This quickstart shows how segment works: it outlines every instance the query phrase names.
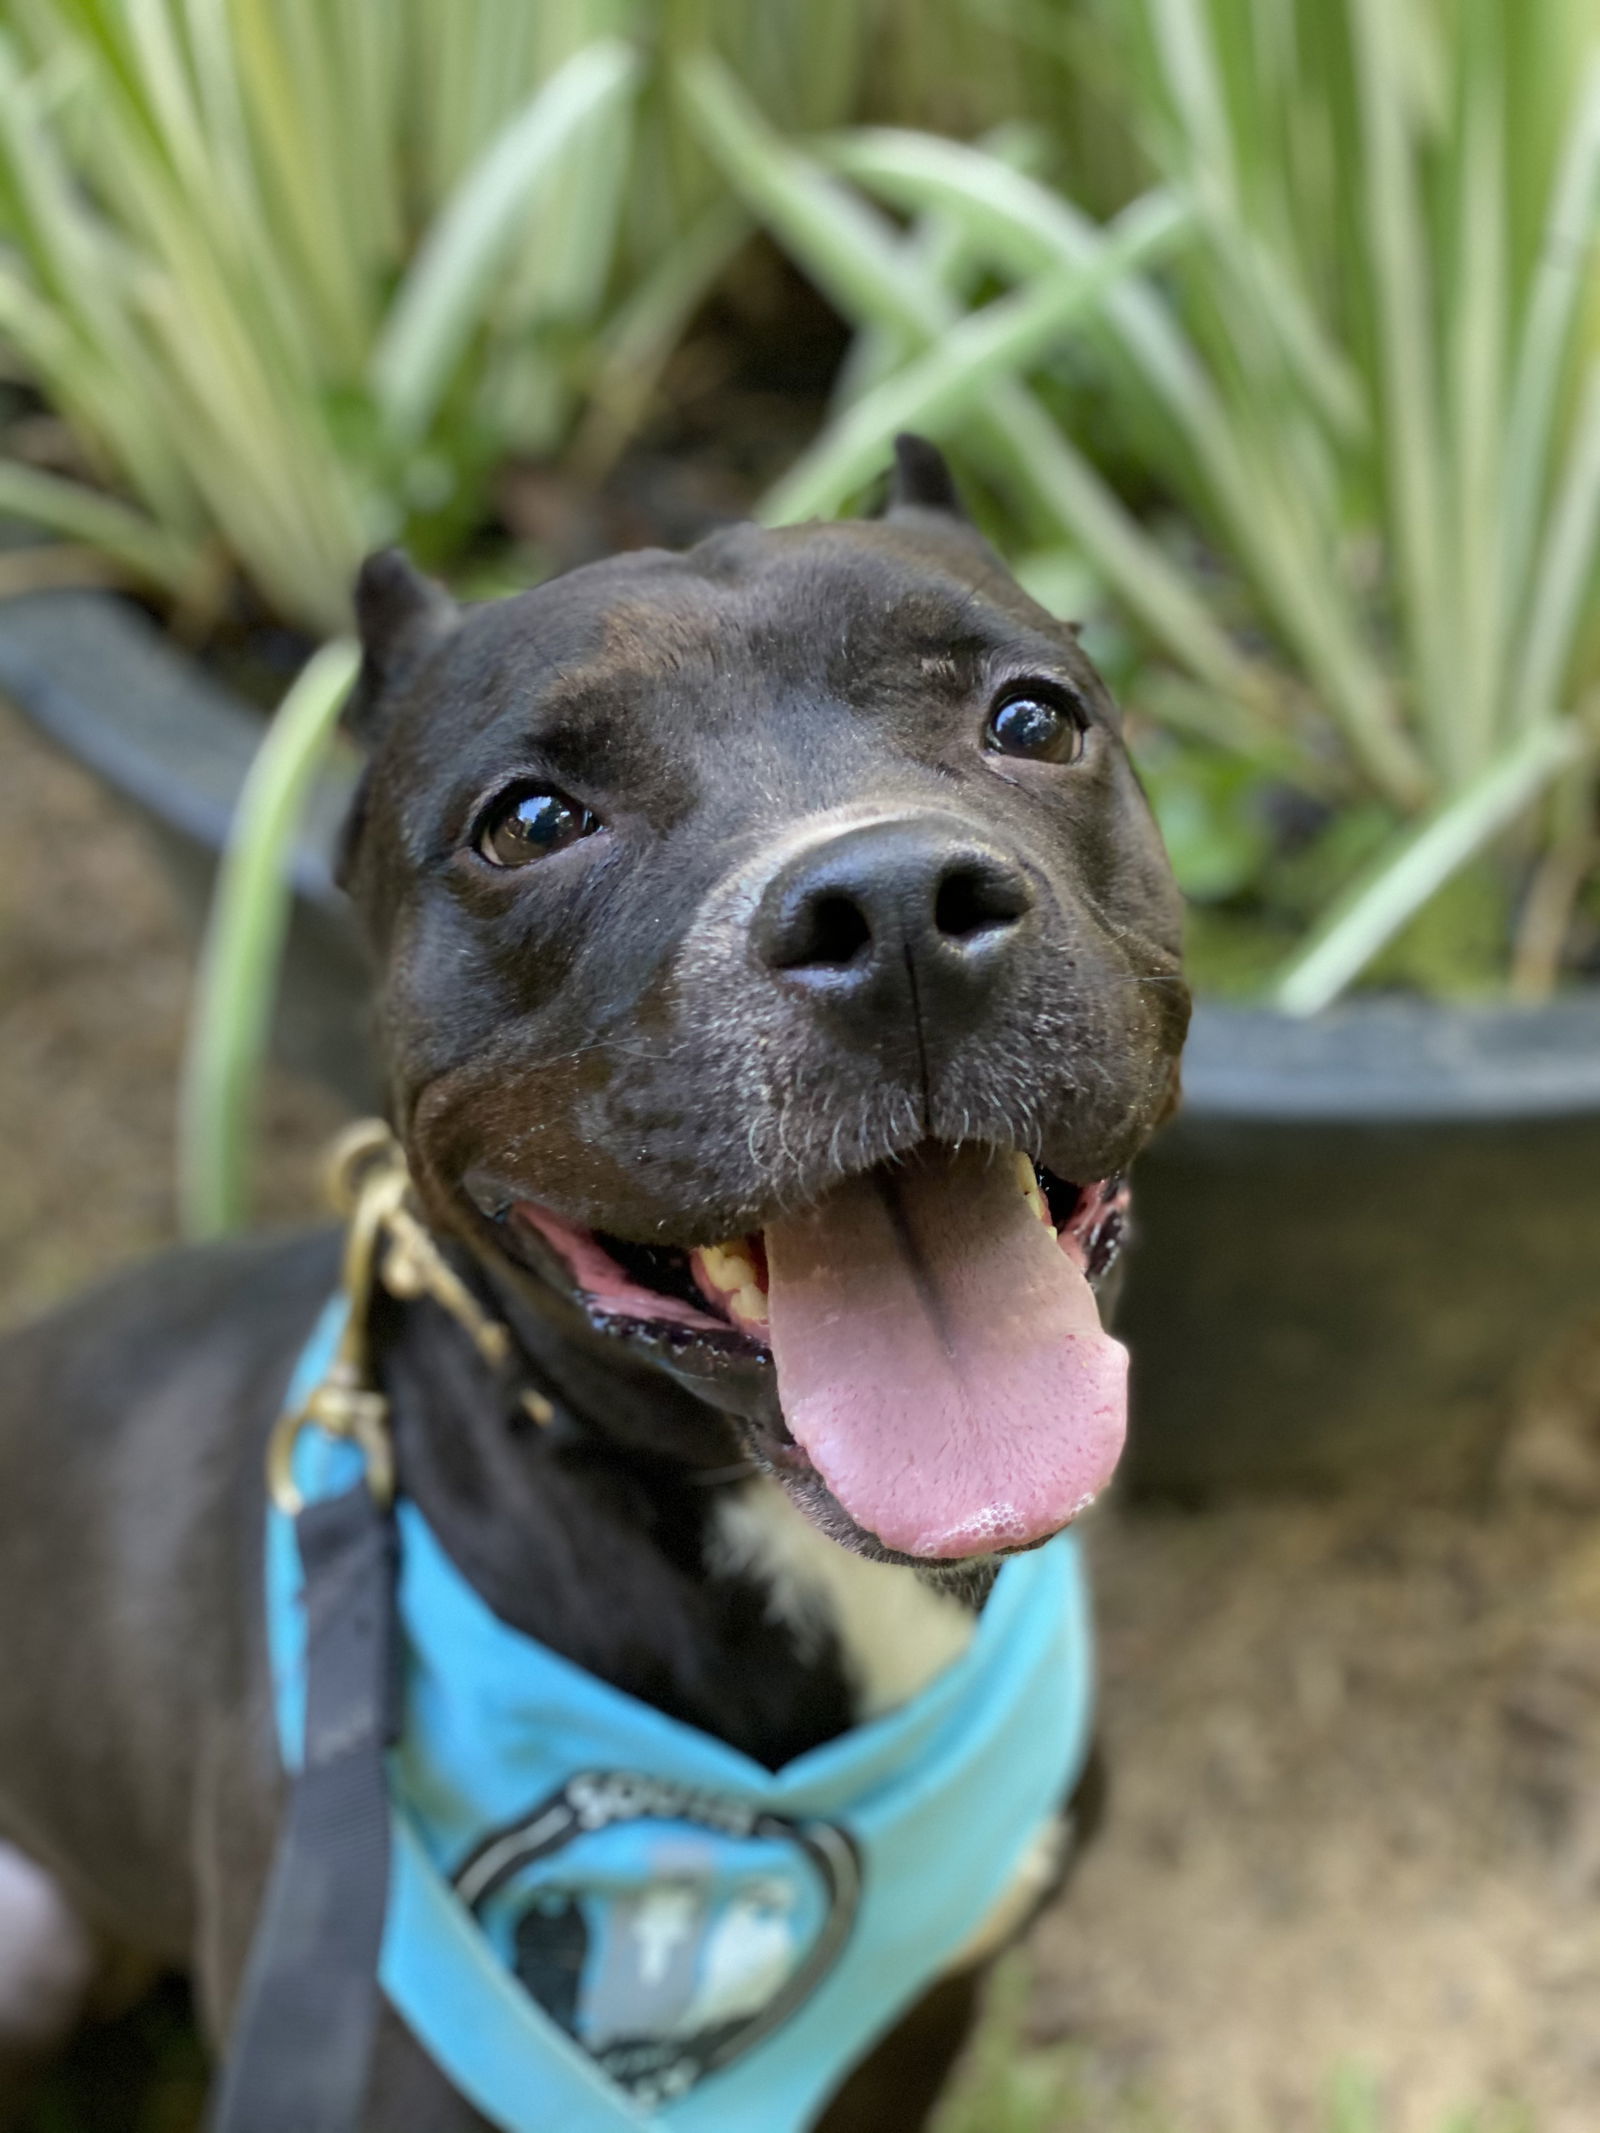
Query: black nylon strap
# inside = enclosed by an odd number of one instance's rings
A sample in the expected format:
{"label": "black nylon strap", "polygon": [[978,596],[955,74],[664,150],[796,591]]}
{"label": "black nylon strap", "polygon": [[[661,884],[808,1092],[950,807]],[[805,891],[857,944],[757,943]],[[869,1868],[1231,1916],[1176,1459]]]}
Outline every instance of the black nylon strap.
{"label": "black nylon strap", "polygon": [[389,1807],[383,1753],[397,1736],[399,1672],[395,1614],[396,1549],[393,1522],[363,1480],[342,1494],[308,1504],[294,1522],[304,1570],[307,1687],[305,1744],[247,1965],[225,2063],[214,2089],[208,2119],[209,2133],[356,2133],[361,2123],[379,2006],[378,1968],[389,1872]]}

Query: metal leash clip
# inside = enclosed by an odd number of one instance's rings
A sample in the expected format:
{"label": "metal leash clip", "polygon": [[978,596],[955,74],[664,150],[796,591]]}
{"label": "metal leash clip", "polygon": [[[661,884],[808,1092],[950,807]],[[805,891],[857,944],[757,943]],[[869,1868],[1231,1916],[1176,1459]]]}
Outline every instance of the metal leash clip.
{"label": "metal leash clip", "polygon": [[[486,1363],[498,1374],[509,1367],[514,1353],[509,1329],[485,1310],[443,1256],[412,1203],[410,1178],[402,1149],[385,1122],[369,1118],[350,1127],[335,1144],[329,1164],[331,1198],[348,1217],[340,1284],[348,1309],[334,1357],[320,1382],[300,1406],[286,1410],[274,1426],[267,1452],[268,1485],[275,1504],[292,1517],[304,1507],[293,1473],[294,1451],[302,1429],[314,1425],[356,1444],[364,1454],[367,1483],[380,1504],[392,1502],[396,1477],[386,1398],[374,1381],[369,1339],[370,1302],[376,1286],[402,1301],[430,1296],[461,1325]],[[543,1427],[554,1419],[552,1404],[531,1388],[522,1388],[518,1400],[530,1419]]]}

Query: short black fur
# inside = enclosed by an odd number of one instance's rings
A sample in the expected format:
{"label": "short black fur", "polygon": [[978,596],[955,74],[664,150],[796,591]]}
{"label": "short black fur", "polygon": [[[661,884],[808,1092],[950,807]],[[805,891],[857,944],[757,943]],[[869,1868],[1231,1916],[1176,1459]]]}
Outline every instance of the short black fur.
{"label": "short black fur", "polygon": [[[1063,1180],[1121,1170],[1174,1102],[1186,1010],[1177,897],[1107,694],[1071,633],[1028,599],[965,520],[938,453],[901,439],[888,516],[872,524],[722,531],[687,555],[627,555],[483,608],[462,609],[396,554],[373,559],[356,589],[364,652],[350,723],[372,749],[341,867],[371,939],[391,1113],[438,1240],[515,1332],[520,1373],[556,1402],[557,1425],[540,1433],[433,1306],[385,1306],[375,1327],[403,1482],[491,1607],[601,1676],[775,1765],[850,1723],[852,1687],[837,1643],[799,1635],[707,1542],[727,1490],[781,1486],[846,1546],[882,1553],[786,1448],[767,1356],[749,1341],[680,1335],[594,1311],[558,1254],[514,1210],[534,1198],[565,1222],[656,1254],[737,1236],[932,1137],[1024,1148]],[[263,1446],[296,1356],[337,1278],[337,1240],[329,1233],[182,1253],[141,1268],[11,1338],[0,1352],[0,1835],[39,1865],[101,1941],[192,1972],[210,2037],[225,2037],[282,1807],[259,1604]],[[983,969],[892,959],[820,985],[760,949],[812,841],[865,826],[876,865],[923,843],[1005,886],[1007,938]],[[828,2133],[919,2127],[973,2007],[971,1978],[947,1980],[851,2080],[824,2121]],[[512,778],[548,780],[596,814],[601,831],[527,871],[497,871],[472,850],[469,829],[486,797]],[[1054,676],[1087,706],[1084,754],[1069,770],[986,754],[982,736],[996,692],[1022,675]],[[368,2133],[469,2133],[478,2120],[390,2019],[375,2070]],[[0,2091],[57,2042],[82,1997],[58,1992],[24,2035],[0,2025]]]}

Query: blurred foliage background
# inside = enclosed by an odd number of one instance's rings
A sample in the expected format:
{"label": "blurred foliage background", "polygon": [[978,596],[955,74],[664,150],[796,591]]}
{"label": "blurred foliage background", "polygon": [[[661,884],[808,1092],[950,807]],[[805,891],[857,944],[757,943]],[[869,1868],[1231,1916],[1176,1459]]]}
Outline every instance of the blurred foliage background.
{"label": "blurred foliage background", "polygon": [[[862,505],[896,427],[922,427],[953,451],[981,519],[1046,604],[1078,616],[1129,707],[1136,750],[1194,911],[1194,961],[1204,982],[1312,1012],[1356,980],[1535,996],[1600,969],[1594,764],[1600,729],[1600,25],[1592,0],[553,0],[8,0],[0,42],[0,351],[13,386],[0,505],[66,544],[40,571],[109,571],[203,645],[240,612],[320,637],[342,630],[359,555],[397,538],[467,593],[524,581],[557,561],[504,504],[511,474],[595,488],[644,441],[717,458],[715,375],[766,294],[768,348],[811,348],[813,396],[743,457],[717,498],[777,519]],[[724,320],[707,388],[705,320]]]}
{"label": "blurred foliage background", "polygon": [[[14,458],[0,500],[106,549],[173,598],[204,597],[208,572],[237,567],[280,614],[319,631],[342,626],[354,563],[373,546],[403,537],[447,570],[489,517],[493,471],[508,457],[577,450],[591,467],[642,417],[663,362],[752,226],[676,93],[676,69],[693,54],[719,53],[774,125],[807,133],[871,113],[966,130],[1044,101],[1031,26],[1045,8],[899,0],[570,0],[534,7],[512,0],[166,0],[126,7],[85,0],[11,0],[0,57],[0,323],[14,366],[67,421],[86,474],[129,506],[124,512]],[[1074,101],[1063,56],[1053,67],[1064,108]]]}
{"label": "blurred foliage background", "polygon": [[[1314,1012],[1353,983],[1525,997],[1600,977],[1600,12],[1592,0],[4,0],[0,7],[0,514],[52,543],[0,549],[0,593],[88,579],[137,597],[198,655],[268,696],[300,669],[247,791],[207,960],[186,1115],[191,1226],[214,1229],[237,1214],[241,1137],[283,931],[283,847],[329,739],[347,664],[348,586],[363,552],[400,539],[466,598],[508,588],[618,540],[681,539],[741,509],[776,519],[868,507],[895,428],[921,427],[950,450],[978,518],[1047,606],[1078,618],[1113,684],[1192,910],[1192,962],[1204,985]],[[1069,2047],[1029,2053],[1004,2007],[946,2124],[982,2133],[1109,2122]],[[143,2034],[157,2061],[150,2129],[192,2124],[200,2072],[178,2009]],[[39,2121],[62,2129],[107,2123],[130,2076],[119,2046]],[[1391,2122],[1354,2074],[1329,2090],[1326,2133],[1376,2133]],[[1521,2133],[1522,2115],[1486,2106],[1445,2133]],[[1129,2107],[1118,2127],[1170,2133],[1166,2118]]]}

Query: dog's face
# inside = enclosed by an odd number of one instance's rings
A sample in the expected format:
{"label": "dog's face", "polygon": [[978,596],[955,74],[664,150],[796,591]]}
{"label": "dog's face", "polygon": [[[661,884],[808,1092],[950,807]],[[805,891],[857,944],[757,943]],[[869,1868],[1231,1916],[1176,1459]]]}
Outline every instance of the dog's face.
{"label": "dog's face", "polygon": [[378,954],[395,1117],[428,1208],[553,1311],[701,1391],[824,1526],[869,1552],[949,1561],[1032,1544],[1063,1525],[1107,1479],[1122,1438],[1124,1357],[1100,1329],[1088,1282],[1114,1242],[1119,1175],[1172,1104],[1187,1013],[1177,895],[1106,692],[1073,636],[1025,595],[956,509],[938,456],[908,444],[884,521],[719,533],[684,555],[636,552],[465,612],[391,555],[368,565],[358,595],[366,654],[356,716],[375,741],[346,869]]}

